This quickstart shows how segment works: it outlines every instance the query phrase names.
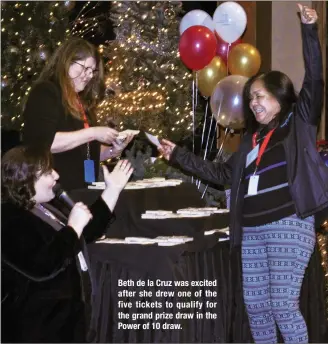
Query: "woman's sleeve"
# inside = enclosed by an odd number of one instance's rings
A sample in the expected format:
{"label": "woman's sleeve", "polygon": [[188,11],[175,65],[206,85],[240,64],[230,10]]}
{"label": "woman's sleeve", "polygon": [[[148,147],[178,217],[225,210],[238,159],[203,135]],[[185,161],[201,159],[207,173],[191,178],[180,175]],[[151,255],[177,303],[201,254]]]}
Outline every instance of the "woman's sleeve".
{"label": "woman's sleeve", "polygon": [[[44,228],[46,232],[44,236],[42,233],[43,229],[41,226],[48,226],[43,222],[29,224],[27,221],[23,222],[18,220],[6,224],[2,231],[2,258],[3,262],[10,266],[15,270],[23,273],[33,279],[45,279],[50,278],[65,269],[67,265],[71,263],[75,258],[76,254],[81,250],[78,236],[72,228],[67,226],[63,228],[59,231],[47,232],[48,228]],[[35,230],[36,226],[38,226],[38,230]]]}
{"label": "woman's sleeve", "polygon": [[29,95],[23,114],[24,123],[23,134],[23,144],[43,144],[50,148],[52,144],[58,128],[58,124],[61,116],[63,116],[63,108],[61,104],[61,98],[59,89],[51,82],[42,82],[35,85]]}
{"label": "woman's sleeve", "polygon": [[303,84],[296,105],[296,112],[305,122],[316,126],[321,115],[321,111],[323,102],[323,90],[324,86],[323,81],[323,77],[322,54],[319,41],[317,24],[301,24],[303,47],[303,52],[305,68],[305,74]]}
{"label": "woman's sleeve", "polygon": [[115,219],[115,215],[110,210],[104,201],[100,196],[89,208],[93,216],[91,220],[86,226],[83,231],[83,236],[86,242],[90,243],[94,241],[103,235],[106,231],[108,227]]}
{"label": "woman's sleeve", "polygon": [[231,185],[232,181],[232,171],[236,154],[236,153],[232,155],[228,161],[224,163],[215,163],[208,160],[203,160],[203,158],[199,157],[185,149],[177,146],[174,150],[170,159],[170,163],[178,165],[181,169],[199,177],[209,182],[216,184],[222,185],[226,184]]}

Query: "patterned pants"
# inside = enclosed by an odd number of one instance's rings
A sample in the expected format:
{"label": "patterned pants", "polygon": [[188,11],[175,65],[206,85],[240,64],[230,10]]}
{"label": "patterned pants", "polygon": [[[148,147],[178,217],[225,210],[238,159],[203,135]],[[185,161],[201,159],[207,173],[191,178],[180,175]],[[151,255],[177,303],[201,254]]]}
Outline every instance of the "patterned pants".
{"label": "patterned pants", "polygon": [[243,227],[242,254],[243,284],[244,299],[249,319],[252,334],[256,343],[277,343],[276,323],[286,343],[308,343],[307,327],[299,308],[299,296],[304,274],[315,245],[314,217],[309,217],[303,220],[299,219],[295,214],[281,220],[257,227]]}

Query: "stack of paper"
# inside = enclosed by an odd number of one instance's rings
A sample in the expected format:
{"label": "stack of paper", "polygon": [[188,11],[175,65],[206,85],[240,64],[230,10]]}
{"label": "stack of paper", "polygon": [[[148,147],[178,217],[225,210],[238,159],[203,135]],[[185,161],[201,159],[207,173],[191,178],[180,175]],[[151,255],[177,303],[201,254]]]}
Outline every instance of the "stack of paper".
{"label": "stack of paper", "polygon": [[112,238],[108,238],[101,240],[96,241],[96,243],[115,244],[130,244],[147,245],[151,245],[156,244],[160,246],[173,246],[187,243],[188,242],[193,241],[193,237],[183,236],[159,236],[155,238],[141,237],[127,237],[123,239]]}
{"label": "stack of paper", "polygon": [[228,212],[228,210],[226,209],[219,209],[216,207],[205,207],[199,208],[187,207],[189,208],[185,208],[177,210],[177,213],[180,214],[200,214],[207,213],[211,214],[216,213],[221,213]]}
{"label": "stack of paper", "polygon": [[[153,188],[164,187],[175,186],[179,185],[184,181],[177,179],[168,179],[157,177],[156,178],[146,179],[136,181],[127,183],[125,187],[126,190],[137,189]],[[87,186],[90,189],[105,189],[105,182],[93,182],[92,185]]]}

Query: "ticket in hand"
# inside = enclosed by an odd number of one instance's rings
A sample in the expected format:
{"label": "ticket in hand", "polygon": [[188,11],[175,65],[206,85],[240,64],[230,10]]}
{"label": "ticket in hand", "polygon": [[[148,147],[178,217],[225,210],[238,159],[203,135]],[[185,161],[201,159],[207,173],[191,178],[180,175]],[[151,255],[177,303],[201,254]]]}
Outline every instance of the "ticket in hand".
{"label": "ticket in hand", "polygon": [[118,137],[116,138],[119,140],[124,141],[126,139],[128,135],[133,134],[131,135],[136,135],[140,133],[140,130],[134,130],[128,129],[126,130],[125,130],[119,133]]}
{"label": "ticket in hand", "polygon": [[158,147],[159,145],[160,147],[160,143],[157,137],[145,132],[145,134],[148,140],[153,144]]}

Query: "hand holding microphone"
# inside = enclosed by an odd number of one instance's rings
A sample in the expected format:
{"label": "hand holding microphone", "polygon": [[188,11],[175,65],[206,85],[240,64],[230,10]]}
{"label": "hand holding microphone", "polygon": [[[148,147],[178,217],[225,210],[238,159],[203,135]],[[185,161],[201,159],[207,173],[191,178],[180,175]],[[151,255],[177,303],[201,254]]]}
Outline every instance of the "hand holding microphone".
{"label": "hand holding microphone", "polygon": [[92,214],[86,205],[81,202],[75,203],[65,191],[61,187],[57,182],[53,189],[55,195],[59,200],[65,204],[67,208],[71,210],[68,219],[68,226],[72,227],[79,237],[80,237],[84,228],[92,218]]}
{"label": "hand holding microphone", "polygon": [[83,203],[79,202],[74,205],[74,206],[70,213],[68,220],[68,226],[72,227],[76,232],[78,235],[78,237],[80,237],[82,233],[84,228],[92,218],[92,215],[90,211],[87,206]]}

